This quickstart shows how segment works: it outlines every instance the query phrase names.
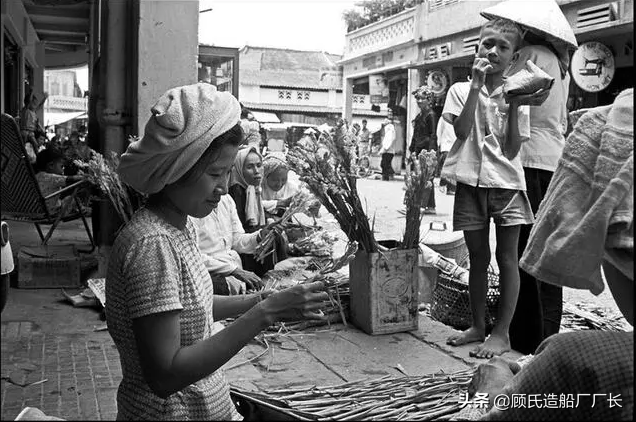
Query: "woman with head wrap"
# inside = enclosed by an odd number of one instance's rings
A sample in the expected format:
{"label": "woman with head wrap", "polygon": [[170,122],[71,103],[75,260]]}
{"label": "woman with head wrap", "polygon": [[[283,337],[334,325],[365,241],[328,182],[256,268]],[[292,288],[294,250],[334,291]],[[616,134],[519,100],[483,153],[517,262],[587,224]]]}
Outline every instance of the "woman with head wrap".
{"label": "woman with head wrap", "polygon": [[[118,420],[237,420],[241,418],[230,399],[229,388],[221,367],[261,331],[277,320],[314,318],[322,300],[328,298],[321,283],[302,285],[283,291],[231,297],[215,296],[210,278],[197,247],[196,231],[191,217],[203,218],[213,210],[227,191],[228,176],[241,140],[238,101],[227,92],[218,92],[214,86],[202,83],[168,90],[155,104],[141,140],[131,143],[121,159],[119,173],[123,181],[149,196],[148,201],[119,232],[112,248],[106,282],[106,315],[109,331],[119,351],[123,375],[117,394]],[[214,329],[214,320],[236,317],[234,322],[217,333]]]}
{"label": "woman with head wrap", "polygon": [[[409,151],[417,155],[423,150],[429,151],[437,149],[437,138],[436,134],[437,124],[435,113],[432,108],[434,101],[434,94],[425,84],[412,93],[415,98],[420,111],[413,121],[413,136],[409,147]],[[421,206],[426,214],[436,214],[435,190],[433,183],[430,188],[426,190],[424,197],[424,202]]]}
{"label": "woman with head wrap", "polygon": [[[267,155],[263,160],[264,178],[262,184],[262,200],[266,215],[280,217],[291,203],[292,197],[302,189],[298,182],[298,176],[289,169],[284,153],[278,152],[274,152]],[[320,205],[319,201],[312,197],[312,202],[308,209],[307,214],[310,216],[318,216]],[[290,174],[295,180],[290,179]]]}
{"label": "woman with head wrap", "polygon": [[[248,147],[239,150],[233,165],[230,179],[229,194],[234,200],[239,218],[246,233],[251,233],[262,228],[266,225],[266,217],[262,199],[263,162],[262,157],[255,147]],[[274,268],[275,262],[287,259],[286,242],[283,238],[277,236],[275,256],[270,255],[262,263],[256,260],[252,254],[241,254],[241,259],[245,270],[253,272],[260,277],[269,270]]]}

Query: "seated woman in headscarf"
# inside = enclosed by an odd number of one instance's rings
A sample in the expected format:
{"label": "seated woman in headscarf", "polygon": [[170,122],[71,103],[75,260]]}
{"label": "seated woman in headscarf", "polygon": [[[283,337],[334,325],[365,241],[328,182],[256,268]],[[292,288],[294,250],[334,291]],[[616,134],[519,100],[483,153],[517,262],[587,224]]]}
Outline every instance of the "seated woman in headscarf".
{"label": "seated woman in headscarf", "polygon": [[[239,124],[240,104],[230,93],[217,91],[213,85],[203,83],[170,89],[154,105],[142,139],[131,143],[122,157],[118,171],[123,181],[139,191],[149,195],[147,202],[119,232],[112,248],[106,282],[106,315],[109,331],[119,352],[123,377],[117,393],[118,420],[237,420],[241,419],[230,397],[228,384],[221,367],[259,333],[276,321],[319,318],[317,311],[328,298],[322,283],[303,284],[281,291],[229,297],[214,295],[213,286],[197,246],[196,230],[191,217],[200,218],[210,214],[227,192],[228,176],[243,136]],[[237,318],[221,331],[214,330],[214,321],[228,318]]]}
{"label": "seated woman in headscarf", "polygon": [[[256,148],[248,146],[239,150],[232,169],[230,180],[229,193],[236,205],[238,216],[246,233],[252,233],[266,226],[266,218],[262,200],[262,194],[261,183],[263,179],[263,168],[262,157]],[[281,236],[277,236],[276,243],[275,258],[272,253],[261,263],[251,254],[244,253],[240,255],[245,270],[253,272],[260,277],[270,270],[274,268],[276,261],[287,259],[287,241]]]}

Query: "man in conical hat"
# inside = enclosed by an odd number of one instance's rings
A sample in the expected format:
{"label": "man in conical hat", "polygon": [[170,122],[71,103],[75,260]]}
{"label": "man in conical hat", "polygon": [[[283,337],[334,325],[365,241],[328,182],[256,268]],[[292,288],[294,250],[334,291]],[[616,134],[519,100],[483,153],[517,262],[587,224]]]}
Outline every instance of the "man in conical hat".
{"label": "man in conical hat", "polygon": [[[481,14],[488,19],[505,18],[518,23],[524,31],[524,44],[515,56],[505,75],[509,76],[525,68],[528,59],[551,76],[555,81],[543,103],[530,107],[530,139],[521,146],[521,160],[524,171],[528,196],[532,210],[536,214],[550,183],[563,149],[567,127],[567,102],[570,78],[568,72],[570,54],[576,47],[576,38],[567,20],[554,0],[531,1],[525,0],[508,0],[486,9]],[[532,354],[543,340],[559,331],[562,312],[562,288],[536,279],[520,269],[520,291],[510,330],[511,348],[526,354]],[[517,253],[521,257],[526,246],[532,225],[521,226]]]}

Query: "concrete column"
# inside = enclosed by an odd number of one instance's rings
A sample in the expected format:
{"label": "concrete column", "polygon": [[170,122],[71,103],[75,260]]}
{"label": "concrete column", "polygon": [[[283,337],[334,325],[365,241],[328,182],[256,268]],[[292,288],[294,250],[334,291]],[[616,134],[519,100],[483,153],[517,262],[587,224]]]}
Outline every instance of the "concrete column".
{"label": "concrete column", "polygon": [[352,120],[352,106],[353,84],[353,78],[343,78],[343,112],[342,117],[351,123]]}
{"label": "concrete column", "polygon": [[[4,90],[5,85],[4,58],[4,42],[5,24],[4,24],[6,9],[6,3],[1,1],[0,27],[0,50],[3,54],[0,54],[0,83]],[[3,113],[5,112],[5,108],[4,93],[0,94],[0,112]]]}
{"label": "concrete column", "polygon": [[139,0],[138,4],[137,55],[135,64],[137,77],[135,90],[136,94],[136,103],[134,131],[141,136],[153,106],[160,95],[170,88],[195,83],[197,79],[199,4],[199,0],[170,1],[154,0]]}
{"label": "concrete column", "polygon": [[[44,82],[45,60],[45,46],[43,42],[37,41],[35,44],[35,60],[37,64],[33,70],[34,78],[34,82],[33,87],[39,98],[42,99],[44,91]],[[37,110],[37,114],[43,128],[45,123],[44,116],[44,107]]]}

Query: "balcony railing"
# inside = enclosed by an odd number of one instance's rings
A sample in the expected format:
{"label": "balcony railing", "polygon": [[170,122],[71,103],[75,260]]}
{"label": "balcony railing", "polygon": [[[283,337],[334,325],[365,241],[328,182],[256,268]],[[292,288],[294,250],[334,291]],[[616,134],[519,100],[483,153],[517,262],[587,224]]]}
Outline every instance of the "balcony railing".
{"label": "balcony railing", "polygon": [[53,95],[48,97],[47,101],[45,103],[44,107],[48,109],[59,109],[73,111],[88,111],[88,98],[84,97],[76,97]]}
{"label": "balcony railing", "polygon": [[345,60],[356,56],[412,41],[414,37],[416,26],[416,8],[411,8],[393,16],[351,32],[346,35],[346,46],[344,58]]}

